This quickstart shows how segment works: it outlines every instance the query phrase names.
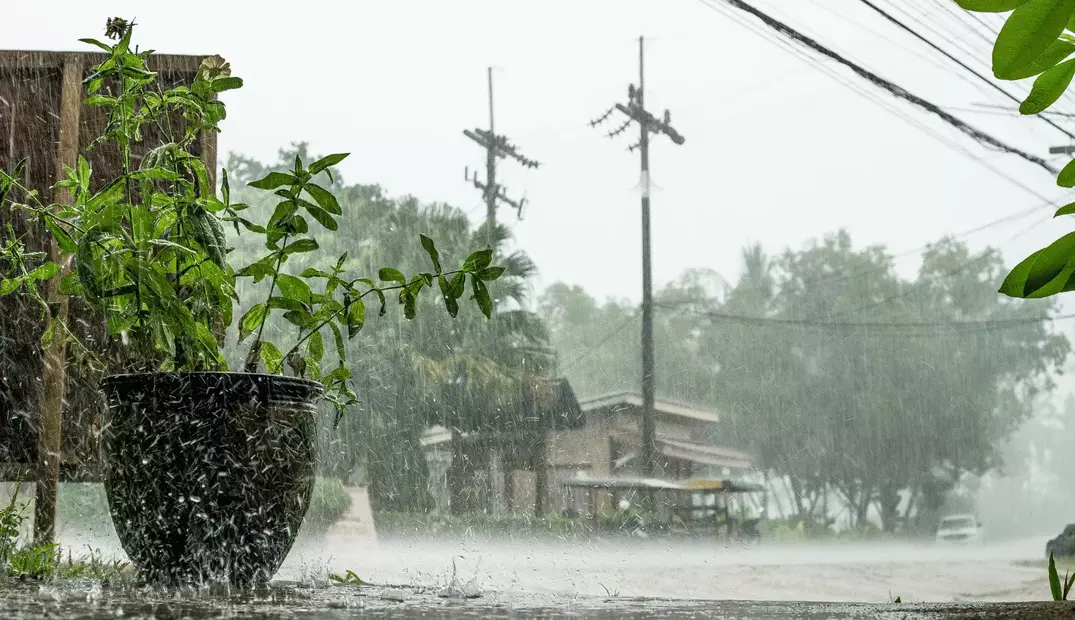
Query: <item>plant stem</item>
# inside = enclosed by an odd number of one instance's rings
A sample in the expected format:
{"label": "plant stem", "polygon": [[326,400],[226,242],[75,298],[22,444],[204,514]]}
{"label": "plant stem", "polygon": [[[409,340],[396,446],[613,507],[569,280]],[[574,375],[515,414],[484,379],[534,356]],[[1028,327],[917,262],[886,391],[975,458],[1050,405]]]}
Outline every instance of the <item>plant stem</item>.
{"label": "plant stem", "polygon": [[[248,354],[247,363],[244,370],[249,373],[253,373],[257,371],[258,357],[250,355],[259,349],[263,331],[269,315],[267,310],[259,325],[257,333],[254,340],[251,344],[250,354]],[[271,298],[274,292],[280,267],[284,257],[284,248],[286,248],[290,234],[285,234],[277,254],[277,259],[270,285],[269,293],[266,299],[266,305]]]}
{"label": "plant stem", "polygon": [[[120,71],[119,78],[119,98],[121,121],[123,129],[122,141],[123,155],[122,159],[124,188],[127,196],[128,216],[131,226],[131,235],[132,245],[137,257],[140,253],[137,245],[136,230],[134,223],[134,209],[130,178],[130,138],[127,122],[125,100],[127,96],[126,83],[126,78]],[[135,295],[136,313],[140,327],[145,328],[140,289],[141,277],[140,272],[136,274],[135,287]],[[178,294],[178,281],[175,290]],[[181,345],[177,342],[177,347]]]}

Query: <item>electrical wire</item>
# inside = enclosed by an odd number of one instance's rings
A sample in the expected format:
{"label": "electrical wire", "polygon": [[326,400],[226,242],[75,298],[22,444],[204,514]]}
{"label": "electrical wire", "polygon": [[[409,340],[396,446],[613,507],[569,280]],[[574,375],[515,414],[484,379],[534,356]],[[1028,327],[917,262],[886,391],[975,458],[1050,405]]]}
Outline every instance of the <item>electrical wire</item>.
{"label": "electrical wire", "polygon": [[924,329],[943,329],[962,332],[970,332],[1028,326],[1041,323],[1075,319],[1075,313],[1062,315],[1020,318],[949,321],[890,322],[876,321],[843,321],[804,319],[789,319],[774,317],[761,317],[700,310],[655,302],[654,307],[687,312],[716,320],[762,326],[768,325],[835,330],[847,330],[866,329],[887,330],[894,335],[905,336],[935,336],[935,333],[920,332]]}
{"label": "electrical wire", "polygon": [[[1016,103],[1021,103],[1020,99],[995,83],[941,47],[889,13],[870,0],[858,0],[898,27],[910,34],[964,69],[995,90]],[[1075,141],[1075,134],[1068,131],[1046,117],[1039,115],[1035,116]]]}
{"label": "electrical wire", "polygon": [[606,334],[601,340],[591,347],[582,355],[574,359],[568,364],[560,368],[560,372],[564,373],[568,370],[587,358],[606,344],[613,338],[641,317],[641,316],[636,310],[628,319]]}
{"label": "electrical wire", "polygon": [[1020,157],[1043,168],[1053,174],[1057,173],[1056,169],[1043,159],[1006,144],[994,137],[949,114],[934,104],[913,94],[908,91],[851,61],[791,27],[773,18],[741,0],[698,0],[705,6],[713,10],[717,10],[714,2],[722,2],[752,15],[763,22],[766,26],[784,36],[847,67],[863,78],[899,98],[907,101],[931,113],[981,144],[995,147],[1000,150]]}
{"label": "electrical wire", "polygon": [[[845,311],[831,314],[829,318],[837,318],[857,314],[861,312],[902,300],[922,291],[915,287],[910,287],[902,293],[873,302]],[[953,277],[994,257],[994,249],[983,253],[977,257],[966,261],[956,268],[942,274],[941,277]],[[1046,217],[1035,222],[1030,226],[1014,235],[1003,243],[1010,243],[1016,239],[1028,233],[1036,227],[1050,218]]]}

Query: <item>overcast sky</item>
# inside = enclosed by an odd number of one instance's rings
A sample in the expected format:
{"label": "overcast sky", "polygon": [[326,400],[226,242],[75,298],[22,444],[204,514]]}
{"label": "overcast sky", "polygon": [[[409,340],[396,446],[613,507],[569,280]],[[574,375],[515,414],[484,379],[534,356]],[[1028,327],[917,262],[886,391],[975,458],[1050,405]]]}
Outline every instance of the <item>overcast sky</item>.
{"label": "overcast sky", "polygon": [[[137,17],[136,43],[167,53],[222,54],[247,85],[226,95],[229,116],[220,139],[221,154],[234,150],[269,160],[289,141],[308,140],[314,153],[352,152],[342,168],[348,181],[381,184],[390,192],[459,205],[477,219],[485,214],[478,192],[463,181],[463,166],[483,167],[482,151],[462,135],[463,128],[487,127],[486,66],[494,66],[497,131],[508,134],[523,153],[546,164],[534,172],[506,162],[500,169],[509,194],[530,200],[521,223],[508,208],[499,212],[541,269],[540,287],[559,280],[582,285],[595,295],[640,298],[639,156],[626,152],[637,130],[610,141],[586,122],[625,98],[638,73],[637,36],[646,35],[646,103],[655,114],[670,108],[674,126],[687,138],[684,147],[656,137],[652,149],[654,270],[658,287],[688,268],[709,267],[733,281],[738,274],[740,247],[755,240],[776,251],[845,226],[858,244],[885,243],[897,254],[1042,203],[1040,198],[983,166],[983,162],[1053,200],[1064,196],[1048,173],[1011,155],[985,149],[916,108],[901,102],[827,61],[844,84],[698,0],[516,2],[507,0],[296,2],[35,1],[9,3],[0,47],[11,49],[83,49],[76,38],[101,35],[107,16]],[[757,6],[977,126],[1039,156],[1069,138],[1038,120],[959,110],[980,103],[1012,104],[857,2],[849,0],[756,0]],[[985,73],[990,50],[981,35],[962,25],[948,0],[904,0],[894,5],[915,10],[915,18],[893,13],[961,55]],[[1001,245],[1011,263],[1071,229],[1067,222],[1045,220],[1051,211],[1045,207],[967,237],[973,246]],[[918,267],[914,254],[897,263],[906,274]],[[1020,93],[1028,84],[1004,86]]]}

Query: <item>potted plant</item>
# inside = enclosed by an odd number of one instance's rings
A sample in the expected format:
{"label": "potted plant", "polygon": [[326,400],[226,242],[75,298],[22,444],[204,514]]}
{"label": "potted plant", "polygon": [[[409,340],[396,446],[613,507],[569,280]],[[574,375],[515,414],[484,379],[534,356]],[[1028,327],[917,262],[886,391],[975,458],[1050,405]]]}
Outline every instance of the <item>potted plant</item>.
{"label": "potted plant", "polygon": [[[308,268],[295,275],[287,270],[289,256],[320,252],[314,229],[335,230],[342,210],[335,197],[312,180],[347,157],[342,153],[269,174],[251,186],[274,194],[279,200],[269,220],[257,223],[243,216],[246,205],[231,203],[226,171],[222,171],[219,197],[201,160],[192,151],[201,132],[217,131],[226,109],[216,94],[243,86],[221,57],[206,58],[192,84],[163,90],[145,61],[151,52],[131,49],[132,24],[117,19],[109,21],[110,44],[84,38],[107,54],[86,79],[87,104],[103,108],[108,116],[107,130],[90,145],[118,149],[123,164],[114,179],[95,179],[90,161],[81,156],[57,186],[70,192],[70,204],[45,204],[40,191],[24,185],[19,167],[0,175],[0,209],[23,212],[49,232],[58,249],[58,261],[28,250],[9,224],[0,249],[0,296],[19,292],[39,302],[47,319],[49,305],[37,290],[41,282],[59,277],[60,292],[84,300],[107,320],[109,333],[154,366],[104,378],[101,387],[107,399],[102,435],[106,490],[112,518],[125,551],[148,580],[173,584],[222,580],[238,585],[269,581],[292,546],[310,501],[314,476],[315,417],[319,400],[333,403],[338,418],[354,401],[344,343],[362,330],[370,298],[384,316],[390,296],[397,298],[407,319],[414,318],[419,293],[435,286],[453,318],[469,281],[473,299],[488,318],[493,306],[486,285],[504,271],[491,265],[492,249],[473,252],[459,269],[444,270],[432,239],[420,237],[433,269],[408,277],[393,268],[380,268],[377,281],[346,272],[347,254],[331,259],[325,269]],[[230,263],[225,227],[264,239],[265,256],[235,270]],[[250,342],[242,372],[230,372],[222,353],[226,329],[237,316],[239,342]],[[235,278],[249,278],[265,290],[260,302],[236,315]],[[290,342],[272,342],[263,336],[266,320],[277,313],[294,329]],[[52,316],[43,339],[74,337],[63,322]],[[163,137],[158,144],[138,145],[149,132]],[[144,154],[136,165],[135,144]]]}

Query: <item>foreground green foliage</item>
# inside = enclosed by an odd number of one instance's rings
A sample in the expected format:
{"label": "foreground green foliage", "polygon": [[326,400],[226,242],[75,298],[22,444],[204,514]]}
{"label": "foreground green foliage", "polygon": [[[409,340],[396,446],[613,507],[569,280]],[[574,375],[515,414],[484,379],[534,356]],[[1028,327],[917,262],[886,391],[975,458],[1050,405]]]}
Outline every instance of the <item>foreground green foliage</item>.
{"label": "foreground green foliage", "polygon": [[[50,308],[38,290],[39,284],[58,278],[61,292],[83,299],[107,318],[109,331],[155,362],[154,371],[218,371],[228,369],[220,344],[237,308],[236,277],[269,283],[263,295],[238,316],[238,341],[252,340],[241,368],[247,372],[289,373],[322,382],[338,413],[358,400],[350,385],[345,342],[360,333],[366,321],[366,302],[374,298],[379,316],[386,314],[389,295],[397,298],[407,320],[415,316],[420,292],[433,288],[450,315],[455,316],[469,284],[472,299],[487,318],[494,307],[487,286],[505,271],[492,264],[492,249],[472,252],[458,269],[445,269],[432,239],[418,234],[428,260],[426,268],[410,276],[393,267],[381,267],[376,278],[355,276],[346,269],[347,252],[293,274],[284,269],[289,260],[304,255],[326,258],[312,229],[335,232],[343,212],[335,196],[313,179],[343,161],[347,154],[333,154],[308,163],[298,156],[289,170],[270,172],[248,185],[273,196],[272,213],[257,223],[244,215],[248,205],[232,202],[227,171],[222,171],[219,198],[202,161],[193,151],[203,132],[217,132],[227,112],[217,95],[243,86],[220,56],[204,60],[193,83],[162,91],[157,74],[147,68],[151,52],[131,48],[132,27],[127,23],[114,46],[85,38],[108,55],[86,78],[87,105],[100,107],[109,115],[106,131],[88,146],[92,150],[107,144],[120,152],[121,168],[117,177],[96,178],[90,161],[81,156],[55,188],[70,195],[70,203],[46,204],[44,189],[23,186],[24,162],[0,176],[0,209],[23,212],[47,229],[57,247],[57,257],[28,250],[9,224],[0,252],[3,266],[0,294],[21,293],[37,301],[46,317]],[[229,263],[225,224],[262,244],[261,254],[237,270]],[[277,313],[291,326],[287,339],[265,339],[265,324]],[[41,344],[73,333],[54,315]],[[164,136],[160,143],[142,144],[143,134]],[[144,153],[135,168],[135,147]]]}
{"label": "foreground green foliage", "polygon": [[[1027,115],[1038,114],[1046,110],[1060,98],[1069,87],[1075,74],[1075,58],[1069,58],[1075,50],[1075,0],[954,0],[964,9],[980,12],[1011,12],[997,37],[992,54],[993,75],[1002,80],[1020,80],[1035,77],[1032,89],[1020,106],[1020,112]],[[1044,249],[1036,252],[1013,268],[1003,282],[999,292],[1017,298],[1040,298],[1075,290],[1075,233],[1068,233]],[[1075,159],[1062,169],[1057,178],[1057,185],[1067,188],[1075,187]],[[1055,216],[1075,214],[1075,202],[1057,209]]]}
{"label": "foreground green foliage", "polygon": [[331,581],[343,585],[367,585],[367,583],[359,577],[356,573],[349,569],[342,575],[331,573],[328,576]]}
{"label": "foreground green foliage", "polygon": [[1048,563],[1048,573],[1051,593],[1054,601],[1066,601],[1071,590],[1073,584],[1075,584],[1075,574],[1070,574],[1066,571],[1063,579],[1060,579],[1053,556],[1050,552]]}
{"label": "foreground green foliage", "polygon": [[16,485],[8,504],[0,509],[0,571],[8,577],[22,579],[100,579],[133,581],[136,577],[135,571],[129,563],[118,560],[107,560],[99,550],[87,549],[87,553],[77,557],[69,549],[65,555],[57,544],[32,545],[22,539],[21,534],[28,510],[27,503],[19,501],[20,486]]}

